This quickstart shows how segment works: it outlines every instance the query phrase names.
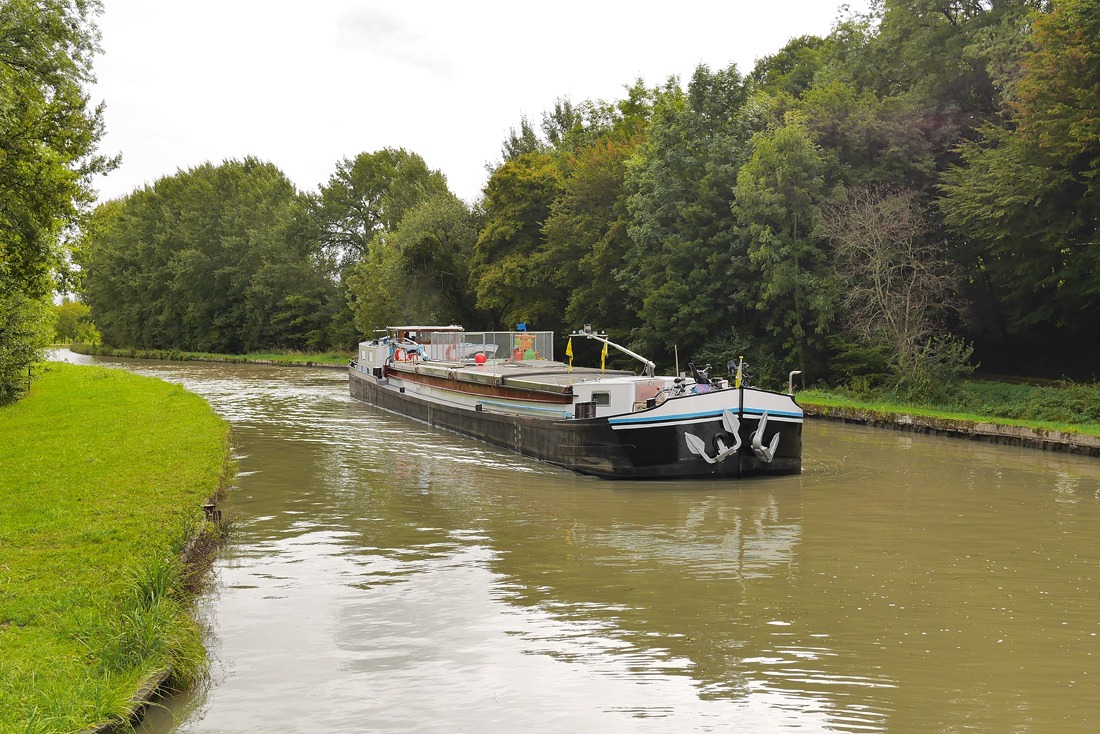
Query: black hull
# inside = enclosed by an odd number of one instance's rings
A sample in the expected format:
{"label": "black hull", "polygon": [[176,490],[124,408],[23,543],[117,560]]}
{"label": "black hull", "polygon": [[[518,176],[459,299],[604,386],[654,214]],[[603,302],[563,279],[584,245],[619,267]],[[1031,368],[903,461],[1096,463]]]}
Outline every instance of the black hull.
{"label": "black hull", "polygon": [[[349,386],[352,397],[392,412],[584,474],[613,479],[735,478],[754,476],[799,474],[801,470],[801,421],[769,422],[765,436],[766,443],[778,432],[781,436],[778,451],[770,463],[758,459],[749,448],[758,419],[750,415],[741,416],[741,450],[720,462],[711,464],[690,451],[684,436],[688,427],[680,425],[614,430],[606,418],[558,420],[499,414],[440,404],[396,389],[371,375],[352,368],[349,372]],[[720,418],[710,422],[689,424],[692,432],[712,447],[723,430]]]}

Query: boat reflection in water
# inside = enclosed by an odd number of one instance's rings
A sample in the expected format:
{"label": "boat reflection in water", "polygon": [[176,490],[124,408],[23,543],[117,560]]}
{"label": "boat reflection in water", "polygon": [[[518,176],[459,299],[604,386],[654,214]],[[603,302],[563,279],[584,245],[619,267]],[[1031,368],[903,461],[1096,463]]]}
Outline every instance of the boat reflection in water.
{"label": "boat reflection in water", "polygon": [[[601,484],[543,469],[512,474],[507,462],[487,471],[414,455],[397,462],[394,473],[413,493],[391,497],[401,505],[381,514],[421,518],[421,524],[384,528],[353,543],[394,549],[391,556],[373,558],[360,580],[375,598],[377,613],[365,614],[342,635],[345,644],[395,663],[387,667],[383,695],[394,705],[399,700],[453,722],[454,710],[443,711],[427,692],[460,688],[469,706],[502,706],[514,725],[550,732],[566,725],[620,730],[638,719],[667,720],[670,730],[713,727],[735,722],[749,732],[788,726],[841,730],[854,723],[874,731],[882,725],[882,712],[873,690],[891,683],[882,676],[853,671],[850,661],[839,664],[826,634],[805,636],[806,620],[790,597],[799,577],[800,491],[796,480],[753,481],[746,492],[727,486],[713,494],[679,481],[660,485]],[[430,631],[410,655],[407,630],[410,618]],[[444,651],[436,648],[438,635],[450,639]]]}

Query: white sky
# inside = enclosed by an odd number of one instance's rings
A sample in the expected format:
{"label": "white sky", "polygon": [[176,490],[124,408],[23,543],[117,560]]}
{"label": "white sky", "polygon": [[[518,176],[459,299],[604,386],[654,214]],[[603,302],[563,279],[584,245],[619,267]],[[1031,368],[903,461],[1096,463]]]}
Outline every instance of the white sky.
{"label": "white sky", "polygon": [[[652,87],[675,75],[685,84],[699,62],[718,70],[733,62],[747,74],[758,58],[777,52],[792,36],[829,33],[841,0],[685,0],[657,3],[646,0],[560,0],[534,3],[521,0],[389,0],[105,0],[100,24],[104,54],[97,58],[92,100],[106,102],[106,134],[99,149],[105,154],[122,153],[122,166],[96,183],[102,200],[122,196],[145,184],[200,164],[251,155],[276,164],[302,190],[313,190],[328,180],[340,159],[392,146],[420,154],[430,167],[443,171],[453,192],[470,202],[478,198],[487,177],[486,164],[499,160],[503,140],[524,114],[537,123],[557,98],[618,100],[638,76]],[[851,0],[850,7],[865,12],[869,0]]]}

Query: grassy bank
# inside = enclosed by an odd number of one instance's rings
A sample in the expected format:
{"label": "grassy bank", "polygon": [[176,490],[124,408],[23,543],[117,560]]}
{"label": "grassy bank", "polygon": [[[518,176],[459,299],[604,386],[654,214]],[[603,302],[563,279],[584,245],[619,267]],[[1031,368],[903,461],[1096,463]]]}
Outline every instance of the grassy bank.
{"label": "grassy bank", "polygon": [[900,400],[888,394],[853,394],[840,390],[804,390],[797,394],[798,402],[808,408],[849,408],[868,411],[885,419],[891,416],[906,415],[973,423],[989,423],[1030,428],[1039,431],[1055,431],[1100,435],[1100,385],[1074,383],[1034,385],[1001,381],[966,380],[958,383],[933,400]]}
{"label": "grassy bank", "polygon": [[126,714],[135,690],[164,668],[173,668],[178,680],[202,674],[203,654],[199,630],[188,614],[188,580],[178,558],[187,541],[203,524],[202,502],[219,488],[227,469],[227,426],[202,399],[178,386],[116,370],[51,363],[23,401],[0,409],[0,640],[0,732],[74,732]]}
{"label": "grassy bank", "polygon": [[294,352],[275,352],[251,353],[236,355],[175,350],[161,350],[126,348],[114,348],[110,346],[75,343],[67,345],[70,350],[81,354],[102,356],[161,360],[170,361],[193,361],[239,363],[271,363],[301,366],[331,365],[336,366],[346,366],[356,355],[352,352],[308,353]]}

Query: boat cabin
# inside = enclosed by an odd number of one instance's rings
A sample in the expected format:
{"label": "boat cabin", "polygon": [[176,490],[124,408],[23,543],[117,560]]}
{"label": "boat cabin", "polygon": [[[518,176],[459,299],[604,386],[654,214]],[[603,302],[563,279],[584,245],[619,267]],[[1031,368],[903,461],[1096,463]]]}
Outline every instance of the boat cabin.
{"label": "boat cabin", "polygon": [[632,376],[594,378],[572,384],[572,390],[576,403],[590,403],[594,405],[594,413],[586,417],[601,417],[628,413],[653,407],[666,384],[667,380],[659,378],[640,379]]}

